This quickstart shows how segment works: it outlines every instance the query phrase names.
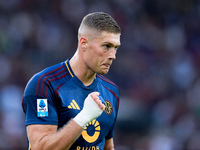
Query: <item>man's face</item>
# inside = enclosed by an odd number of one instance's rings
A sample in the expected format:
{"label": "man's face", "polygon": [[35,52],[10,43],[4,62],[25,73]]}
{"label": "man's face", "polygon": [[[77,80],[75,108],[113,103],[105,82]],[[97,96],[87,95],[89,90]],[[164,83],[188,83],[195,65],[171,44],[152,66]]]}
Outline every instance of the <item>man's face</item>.
{"label": "man's face", "polygon": [[116,59],[116,54],[117,50],[120,45],[120,34],[116,34],[107,32],[102,32],[101,36],[98,36],[93,38],[89,38],[88,41],[88,46],[85,52],[84,57],[85,58],[84,60],[88,69],[89,69],[95,73],[101,74],[105,74],[108,72],[113,60]]}

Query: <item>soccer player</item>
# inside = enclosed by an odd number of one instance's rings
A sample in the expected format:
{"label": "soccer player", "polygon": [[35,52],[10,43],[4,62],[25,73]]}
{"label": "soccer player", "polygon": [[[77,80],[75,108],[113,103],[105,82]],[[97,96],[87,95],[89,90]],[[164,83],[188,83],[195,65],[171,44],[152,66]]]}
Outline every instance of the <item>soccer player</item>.
{"label": "soccer player", "polygon": [[117,86],[102,75],[108,72],[113,60],[116,59],[116,54],[117,50],[120,45],[120,36],[121,34],[120,27],[112,17],[106,13],[100,12],[95,12],[85,16],[80,25],[78,32],[78,46],[76,51],[72,58],[53,66],[47,68],[33,76],[28,83],[25,89],[22,104],[26,117],[26,122],[28,141],[28,149],[35,150],[114,150],[113,133],[119,106],[119,92]]}

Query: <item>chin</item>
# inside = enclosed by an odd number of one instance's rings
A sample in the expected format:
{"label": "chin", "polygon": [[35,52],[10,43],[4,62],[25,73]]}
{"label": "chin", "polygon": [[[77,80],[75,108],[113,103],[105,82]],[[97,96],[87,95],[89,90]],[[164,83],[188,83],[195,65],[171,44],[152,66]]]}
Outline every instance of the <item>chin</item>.
{"label": "chin", "polygon": [[103,72],[99,73],[97,73],[103,75],[108,74],[104,72],[102,73]]}
{"label": "chin", "polygon": [[103,71],[99,71],[98,74],[102,74],[103,75],[107,74],[109,70],[101,70]]}

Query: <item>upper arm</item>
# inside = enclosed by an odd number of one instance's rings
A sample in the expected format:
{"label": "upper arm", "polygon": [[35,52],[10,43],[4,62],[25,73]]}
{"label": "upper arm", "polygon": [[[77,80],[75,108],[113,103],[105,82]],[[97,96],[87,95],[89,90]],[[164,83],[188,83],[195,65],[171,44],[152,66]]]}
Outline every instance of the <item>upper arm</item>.
{"label": "upper arm", "polygon": [[109,139],[105,139],[105,143],[104,150],[114,150],[114,145],[113,138]]}
{"label": "upper arm", "polygon": [[56,132],[57,130],[57,126],[55,125],[44,125],[35,124],[31,125],[28,125],[27,128],[27,133],[29,141],[31,145],[31,147],[33,147],[37,145],[44,137],[48,135]]}

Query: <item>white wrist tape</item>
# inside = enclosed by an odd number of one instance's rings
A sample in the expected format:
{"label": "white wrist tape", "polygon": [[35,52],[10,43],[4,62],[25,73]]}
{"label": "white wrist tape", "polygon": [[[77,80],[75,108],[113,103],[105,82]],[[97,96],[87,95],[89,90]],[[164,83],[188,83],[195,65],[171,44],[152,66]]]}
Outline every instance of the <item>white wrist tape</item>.
{"label": "white wrist tape", "polygon": [[99,107],[89,94],[85,100],[83,109],[82,109],[80,113],[75,116],[74,121],[83,128],[88,124],[86,123],[88,123],[94,119],[98,117],[102,114],[103,110],[99,108]]}

